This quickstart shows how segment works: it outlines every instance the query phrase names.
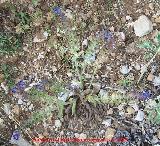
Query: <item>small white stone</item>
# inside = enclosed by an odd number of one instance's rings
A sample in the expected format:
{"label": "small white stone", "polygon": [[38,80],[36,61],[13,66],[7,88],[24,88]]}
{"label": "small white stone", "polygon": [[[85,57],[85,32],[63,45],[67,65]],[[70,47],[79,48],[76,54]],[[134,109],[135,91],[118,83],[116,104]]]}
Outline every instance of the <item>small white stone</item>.
{"label": "small white stone", "polygon": [[3,108],[4,112],[8,115],[10,115],[11,112],[10,105],[9,103],[5,103]]}
{"label": "small white stone", "polygon": [[119,32],[120,36],[120,38],[123,40],[121,41],[125,41],[125,37],[126,39],[124,32]]}
{"label": "small white stone", "polygon": [[62,125],[61,121],[59,120],[55,120],[55,126],[56,128],[60,128]]}
{"label": "small white stone", "polygon": [[83,133],[82,132],[79,136],[79,139],[86,139],[87,137],[87,135]]}
{"label": "small white stone", "polygon": [[4,121],[1,117],[0,120],[0,127],[3,127],[1,128],[5,127]]}
{"label": "small white stone", "polygon": [[67,9],[65,15],[67,18],[72,19],[73,19],[73,15],[71,10],[69,9]]}
{"label": "small white stone", "polygon": [[82,46],[88,46],[88,40],[86,39],[84,39],[82,43]]}
{"label": "small white stone", "polygon": [[23,103],[22,99],[19,99],[18,102],[18,104],[21,104],[19,105],[23,104]]}
{"label": "small white stone", "polygon": [[134,29],[136,36],[142,37],[143,36],[149,34],[153,29],[153,27],[152,22],[148,19],[149,18],[144,15],[142,15],[138,18],[139,19],[135,21],[134,24]]}
{"label": "small white stone", "polygon": [[8,87],[5,85],[4,84],[2,81],[1,86],[4,90],[5,92],[5,94],[8,94]]}
{"label": "small white stone", "polygon": [[80,134],[76,133],[74,134],[75,136],[75,138],[79,138]]}
{"label": "small white stone", "polygon": [[155,86],[159,86],[160,84],[160,76],[155,76],[153,80],[154,87]]}
{"label": "small white stone", "polygon": [[127,14],[126,19],[127,21],[132,20],[132,17],[128,15]]}
{"label": "small white stone", "polygon": [[113,120],[109,119],[107,119],[105,120],[101,123],[107,127],[111,126],[111,121]]}
{"label": "small white stone", "polygon": [[47,39],[49,35],[47,31],[46,30],[43,34],[46,39]]}
{"label": "small white stone", "polygon": [[108,96],[108,92],[106,90],[102,89],[100,89],[99,95],[102,97],[107,97]]}
{"label": "small white stone", "polygon": [[144,119],[144,112],[140,110],[139,110],[136,116],[135,120],[138,121],[143,121]]}
{"label": "small white stone", "polygon": [[121,73],[124,74],[124,75],[129,73],[131,69],[127,67],[129,66],[125,65],[121,67],[120,70]]}
{"label": "small white stone", "polygon": [[32,103],[28,108],[30,110],[32,110],[34,106],[33,105]]}
{"label": "small white stone", "polygon": [[58,99],[64,101],[64,103],[67,99],[69,95],[69,94],[70,93],[66,92],[67,93],[61,92],[58,97]]}
{"label": "small white stone", "polygon": [[136,62],[134,66],[137,71],[141,69],[141,66]]}

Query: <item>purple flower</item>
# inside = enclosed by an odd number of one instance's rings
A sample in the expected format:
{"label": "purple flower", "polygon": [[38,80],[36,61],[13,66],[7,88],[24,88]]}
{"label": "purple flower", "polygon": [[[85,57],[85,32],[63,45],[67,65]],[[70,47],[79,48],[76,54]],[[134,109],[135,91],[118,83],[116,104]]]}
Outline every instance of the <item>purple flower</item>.
{"label": "purple flower", "polygon": [[26,86],[25,82],[22,80],[17,83],[17,87],[21,89],[24,89]]}
{"label": "purple flower", "polygon": [[106,41],[110,41],[113,37],[113,36],[112,32],[108,31],[104,31],[104,40]]}
{"label": "purple flower", "polygon": [[140,92],[139,98],[144,100],[149,99],[152,95],[151,90],[142,90],[144,91]]}
{"label": "purple flower", "polygon": [[53,8],[53,13],[57,14],[58,15],[62,15],[62,12],[60,7],[58,6],[57,6]]}
{"label": "purple flower", "polygon": [[17,130],[13,132],[12,137],[14,140],[19,140],[20,135],[19,130],[18,132]]}
{"label": "purple flower", "polygon": [[38,84],[34,86],[39,90],[43,91],[44,89],[44,85],[42,84]]}
{"label": "purple flower", "polygon": [[11,89],[12,93],[16,93],[17,92],[17,88],[15,87],[14,87]]}

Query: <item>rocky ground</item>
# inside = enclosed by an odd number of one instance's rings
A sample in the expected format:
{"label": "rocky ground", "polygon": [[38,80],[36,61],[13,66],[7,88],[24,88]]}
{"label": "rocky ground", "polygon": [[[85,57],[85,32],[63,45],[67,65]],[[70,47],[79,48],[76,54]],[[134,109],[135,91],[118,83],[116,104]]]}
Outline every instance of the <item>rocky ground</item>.
{"label": "rocky ground", "polygon": [[[28,146],[32,145],[39,146],[101,146],[111,145],[120,146],[133,146],[152,145],[156,146],[160,145],[160,38],[160,0],[85,0],[57,0],[53,1],[49,0],[0,0],[0,7],[0,90],[0,145],[10,146],[8,145]],[[66,138],[89,139],[95,138],[100,139],[104,138],[113,141],[98,142],[99,141],[81,142],[44,142],[33,141],[33,138]],[[126,138],[128,141],[115,141],[118,138]]]}

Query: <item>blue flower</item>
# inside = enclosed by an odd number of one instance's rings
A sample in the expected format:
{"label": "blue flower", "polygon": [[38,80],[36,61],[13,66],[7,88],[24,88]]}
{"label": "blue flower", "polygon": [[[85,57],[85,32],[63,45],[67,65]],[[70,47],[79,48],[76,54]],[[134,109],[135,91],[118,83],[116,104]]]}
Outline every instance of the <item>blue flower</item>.
{"label": "blue flower", "polygon": [[43,91],[44,89],[44,85],[42,84],[38,84],[34,86],[39,90]]}
{"label": "blue flower", "polygon": [[106,41],[110,41],[113,37],[113,36],[112,32],[108,31],[104,31],[104,40]]}
{"label": "blue flower", "polygon": [[14,131],[12,135],[13,139],[15,140],[19,140],[20,135],[19,131]]}
{"label": "blue flower", "polygon": [[61,15],[62,13],[61,8],[58,6],[57,6],[53,8],[53,13],[58,14],[56,15]]}
{"label": "blue flower", "polygon": [[17,88],[15,87],[14,87],[11,89],[12,93],[16,93],[17,92]]}
{"label": "blue flower", "polygon": [[145,100],[150,98],[152,95],[151,91],[149,90],[142,90],[144,91],[140,92],[140,98]]}
{"label": "blue flower", "polygon": [[24,89],[26,86],[25,82],[22,80],[17,83],[17,87],[21,89]]}

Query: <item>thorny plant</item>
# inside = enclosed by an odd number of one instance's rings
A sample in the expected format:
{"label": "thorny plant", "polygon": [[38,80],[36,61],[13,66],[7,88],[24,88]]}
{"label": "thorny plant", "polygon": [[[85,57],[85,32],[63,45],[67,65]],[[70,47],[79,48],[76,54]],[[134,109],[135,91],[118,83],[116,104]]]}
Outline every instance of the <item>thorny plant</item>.
{"label": "thorny plant", "polygon": [[148,51],[153,51],[151,52],[154,54],[148,53],[152,55],[149,57],[151,57],[147,64],[144,65],[144,69],[144,71],[142,68],[141,74],[138,80],[138,84],[139,82],[143,76],[145,72],[146,69],[145,68],[149,68],[147,67],[152,63],[155,58],[160,52],[160,33],[157,33],[159,34],[155,37],[155,41],[156,43],[155,44],[150,41],[146,41],[144,42],[140,45],[139,46],[140,48],[144,48],[150,50]]}
{"label": "thorny plant", "polygon": [[[60,43],[56,42],[55,41],[54,46],[60,53],[60,55],[63,61],[64,58],[68,58],[67,61],[67,62],[71,62],[71,69],[73,73],[78,79],[78,80],[81,84],[81,86],[83,86],[83,82],[85,79],[85,70],[87,66],[89,67],[92,62],[94,62],[96,54],[95,50],[98,45],[98,41],[95,39],[91,40],[91,41],[89,44],[87,49],[85,50],[81,49],[81,45],[80,36],[79,37],[77,33],[77,29],[75,26],[69,33],[68,31],[64,29],[64,30],[59,27],[58,29],[57,27],[57,33],[62,36],[65,34],[66,37],[62,37],[64,38],[62,39],[66,41],[66,43],[64,42]],[[66,55],[69,54],[68,56]]]}
{"label": "thorny plant", "polygon": [[75,101],[71,100],[68,103],[60,99],[58,99],[59,93],[64,92],[65,90],[62,84],[63,83],[57,82],[51,84],[49,91],[45,90],[44,91],[40,91],[35,88],[31,89],[31,91],[29,93],[30,97],[32,101],[39,101],[40,104],[41,102],[42,107],[34,112],[31,116],[29,120],[27,121],[25,125],[28,126],[31,124],[31,126],[36,123],[41,122],[51,116],[54,111],[56,111],[58,114],[58,118],[63,118],[64,108],[65,105],[69,104],[73,104],[72,108],[72,112],[74,115],[75,111],[75,107],[76,105]]}

